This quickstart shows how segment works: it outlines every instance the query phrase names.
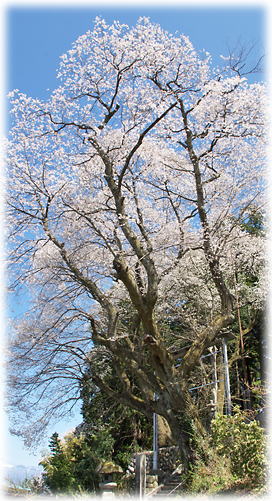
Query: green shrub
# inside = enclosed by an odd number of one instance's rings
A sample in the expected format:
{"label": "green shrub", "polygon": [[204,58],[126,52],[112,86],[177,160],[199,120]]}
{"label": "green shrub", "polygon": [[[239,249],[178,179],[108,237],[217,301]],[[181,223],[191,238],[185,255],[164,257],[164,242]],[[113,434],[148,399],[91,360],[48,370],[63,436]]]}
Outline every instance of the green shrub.
{"label": "green shrub", "polygon": [[198,458],[189,474],[189,478],[187,482],[187,487],[190,493],[206,493],[212,494],[224,490],[228,490],[233,484],[235,480],[232,474],[231,469],[230,460],[227,458],[223,458],[210,449],[205,460]]}
{"label": "green shrub", "polygon": [[233,474],[237,479],[242,480],[248,479],[251,483],[252,487],[263,485],[265,481],[266,469],[265,440],[264,431],[256,421],[248,421],[248,413],[235,408],[232,416],[226,416],[218,415],[212,422],[211,430],[212,432],[212,442],[218,454],[225,458],[229,458],[231,465],[231,470]]}
{"label": "green shrub", "polygon": [[196,451],[196,459],[186,479],[187,488],[189,492],[212,494],[218,492],[259,492],[264,490],[266,471],[265,438],[264,431],[256,421],[250,421],[248,412],[242,411],[236,407],[232,416],[227,416],[219,415],[211,422],[211,435],[210,439],[206,438],[204,442],[199,442]]}

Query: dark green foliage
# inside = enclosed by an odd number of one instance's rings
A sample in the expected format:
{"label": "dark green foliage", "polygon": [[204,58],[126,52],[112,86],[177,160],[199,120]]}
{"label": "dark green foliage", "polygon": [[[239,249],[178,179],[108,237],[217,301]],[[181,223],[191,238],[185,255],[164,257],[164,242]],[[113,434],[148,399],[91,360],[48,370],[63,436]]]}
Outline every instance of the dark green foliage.
{"label": "dark green foliage", "polygon": [[248,212],[245,219],[244,220],[241,224],[242,229],[243,229],[247,232],[252,235],[263,236],[264,234],[264,221],[263,214],[262,214],[258,211],[254,210],[254,208],[251,208]]}
{"label": "dark green foliage", "polygon": [[[230,368],[231,391],[233,404],[239,405],[243,409],[247,409],[256,410],[265,405],[265,386],[266,382],[265,365],[265,351],[266,345],[265,332],[263,324],[263,312],[250,312],[256,316],[252,320],[246,310],[243,306],[240,310],[242,325],[244,329],[243,334],[243,351],[241,348],[241,343],[238,324],[234,323],[232,331],[236,338],[228,344]],[[245,401],[245,393],[250,400]]]}
{"label": "dark green foliage", "polygon": [[82,409],[84,428],[87,440],[90,435],[101,433],[102,435],[107,433],[111,437],[112,443],[112,459],[122,466],[122,468],[126,469],[133,453],[140,450],[149,450],[152,446],[152,419],[148,420],[147,418],[136,411],[115,401],[97,389],[88,390],[87,384],[82,393],[83,404]]}
{"label": "dark green foliage", "polygon": [[63,492],[69,492],[75,489],[77,485],[77,483],[72,470],[72,466],[67,456],[64,451],[57,433],[54,433],[50,440],[49,446],[51,453],[51,455],[40,463],[43,467],[45,471],[43,475],[45,485],[54,493]]}
{"label": "dark green foliage", "polygon": [[[92,365],[87,368],[84,378],[82,380],[81,392],[82,406],[82,415],[86,439],[98,433],[107,434],[111,437],[112,443],[112,454],[111,458],[126,469],[133,453],[142,450],[149,450],[152,446],[152,413],[149,419],[145,416],[137,411],[116,401],[98,388],[92,381]],[[106,370],[104,362],[104,368],[107,372],[107,377],[104,378],[110,387],[114,387],[115,392],[118,388],[121,395],[122,391],[122,385],[110,361],[108,360]],[[134,312],[124,303],[124,310],[125,312],[123,322],[133,323],[133,318]],[[130,384],[134,386],[133,376],[131,378]],[[92,364],[98,363],[93,360]]]}
{"label": "dark green foliage", "polygon": [[148,422],[146,418],[135,411],[120,404],[107,397],[99,390],[85,385],[82,391],[83,404],[82,408],[83,420],[83,433],[80,426],[74,434],[69,435],[61,442],[57,433],[52,434],[49,445],[51,454],[41,462],[45,472],[43,476],[45,485],[53,492],[63,493],[76,492],[97,492],[101,479],[96,471],[101,462],[108,460],[113,460],[125,470],[129,463],[134,452],[144,449],[150,449],[152,445],[152,421]]}
{"label": "dark green foliage", "polygon": [[[243,284],[249,289],[258,287],[259,279],[259,272],[258,268],[253,269],[249,263],[245,262],[243,267],[235,276],[236,286],[235,284],[237,306],[236,317],[232,325],[229,329],[235,340],[229,343],[230,372],[232,401],[243,409],[257,409],[265,405],[264,397],[265,373],[265,357],[266,345],[264,323],[265,312],[254,304],[249,297],[243,295]],[[264,217],[262,213],[252,206],[247,211],[240,222],[240,227],[254,238],[263,237],[265,233],[264,222]]]}
{"label": "dark green foliage", "polygon": [[70,457],[73,463],[73,473],[81,489],[88,491],[97,491],[99,487],[99,476],[96,471],[101,461],[106,460],[111,458],[113,445],[113,440],[110,434],[107,430],[101,430],[87,437],[83,435],[78,436],[72,435],[67,437],[66,442],[67,453]]}
{"label": "dark green foliage", "polygon": [[102,460],[110,459],[112,455],[113,445],[113,439],[107,430],[101,430],[89,436],[69,434],[61,443],[57,433],[52,434],[49,446],[51,453],[40,463],[43,467],[45,471],[43,475],[44,482],[51,492],[56,493],[84,492],[82,491],[94,492],[98,490],[100,478],[96,470]]}

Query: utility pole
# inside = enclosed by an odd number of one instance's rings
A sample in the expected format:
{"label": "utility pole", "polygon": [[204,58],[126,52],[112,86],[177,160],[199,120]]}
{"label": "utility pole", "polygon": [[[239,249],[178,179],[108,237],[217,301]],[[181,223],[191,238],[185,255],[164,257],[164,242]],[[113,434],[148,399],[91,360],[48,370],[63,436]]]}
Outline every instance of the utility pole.
{"label": "utility pole", "polygon": [[158,416],[155,412],[153,415],[153,469],[154,471],[158,469]]}
{"label": "utility pole", "polygon": [[218,350],[217,350],[216,346],[214,346],[209,348],[209,350],[212,356],[213,364],[213,383],[214,385],[212,391],[213,399],[212,397],[211,404],[212,415],[213,417],[216,415],[217,411],[218,389],[218,385],[217,364],[217,357],[216,355]]}
{"label": "utility pole", "polygon": [[226,413],[227,415],[231,415],[231,399],[230,386],[229,371],[228,360],[227,345],[225,337],[223,337],[222,340],[223,363],[224,365],[225,385],[226,405]]}

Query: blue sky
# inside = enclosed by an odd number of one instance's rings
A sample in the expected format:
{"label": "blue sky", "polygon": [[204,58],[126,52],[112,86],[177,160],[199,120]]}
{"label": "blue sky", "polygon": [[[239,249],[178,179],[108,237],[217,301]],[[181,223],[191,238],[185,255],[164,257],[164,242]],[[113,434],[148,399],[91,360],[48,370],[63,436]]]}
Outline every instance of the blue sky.
{"label": "blue sky", "polygon": [[[56,73],[59,57],[71,47],[71,43],[79,36],[91,28],[94,18],[99,15],[105,18],[109,23],[117,19],[132,26],[140,16],[150,17],[153,22],[158,22],[165,29],[172,32],[178,31],[188,36],[197,49],[204,49],[211,53],[216,63],[220,54],[226,54],[229,48],[234,48],[238,44],[254,47],[252,55],[254,61],[266,52],[266,42],[265,25],[266,11],[263,7],[247,6],[222,8],[200,6],[191,8],[175,5],[171,6],[147,7],[142,6],[126,8],[122,6],[118,7],[85,7],[75,8],[71,6],[54,8],[50,6],[46,7],[25,6],[9,7],[6,11],[6,19],[7,41],[6,47],[7,71],[7,90],[18,89],[33,97],[44,98],[48,95],[48,89],[52,90],[57,86]],[[36,465],[40,458],[39,451],[45,448],[47,443],[40,445],[36,456],[24,449],[22,441],[8,434],[6,449],[6,463],[13,464]],[[48,430],[48,437],[55,431],[62,433],[80,423],[79,412],[73,419],[69,419]],[[263,75],[255,75],[252,79],[263,79]]]}
{"label": "blue sky", "polygon": [[45,97],[47,93],[46,88],[52,90],[57,84],[55,76],[60,55],[67,51],[75,39],[90,28],[95,17],[100,14],[110,24],[115,18],[132,26],[140,16],[150,17],[152,21],[160,23],[164,28],[172,32],[177,31],[188,35],[196,48],[208,50],[215,57],[228,52],[228,47],[233,48],[238,44],[254,46],[253,56],[263,55],[265,48],[265,9],[256,7],[218,8],[210,7],[178,8],[176,5],[170,8],[161,7],[157,8],[132,7],[127,9],[122,7],[110,8],[101,7],[91,8],[32,8],[10,8],[7,12],[8,41],[7,45],[8,55],[8,87],[12,89],[17,88],[35,97]]}

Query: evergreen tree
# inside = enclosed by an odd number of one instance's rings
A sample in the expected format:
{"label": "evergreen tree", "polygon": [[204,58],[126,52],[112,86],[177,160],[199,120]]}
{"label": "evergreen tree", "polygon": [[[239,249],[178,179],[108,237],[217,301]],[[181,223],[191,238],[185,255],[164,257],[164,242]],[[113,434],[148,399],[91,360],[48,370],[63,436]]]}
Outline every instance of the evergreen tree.
{"label": "evergreen tree", "polygon": [[77,484],[72,471],[72,466],[63,449],[63,447],[58,435],[58,433],[53,433],[50,439],[49,446],[51,453],[48,457],[41,461],[40,463],[43,467],[45,471],[43,477],[45,484],[53,493],[64,492],[69,492],[75,489]]}

